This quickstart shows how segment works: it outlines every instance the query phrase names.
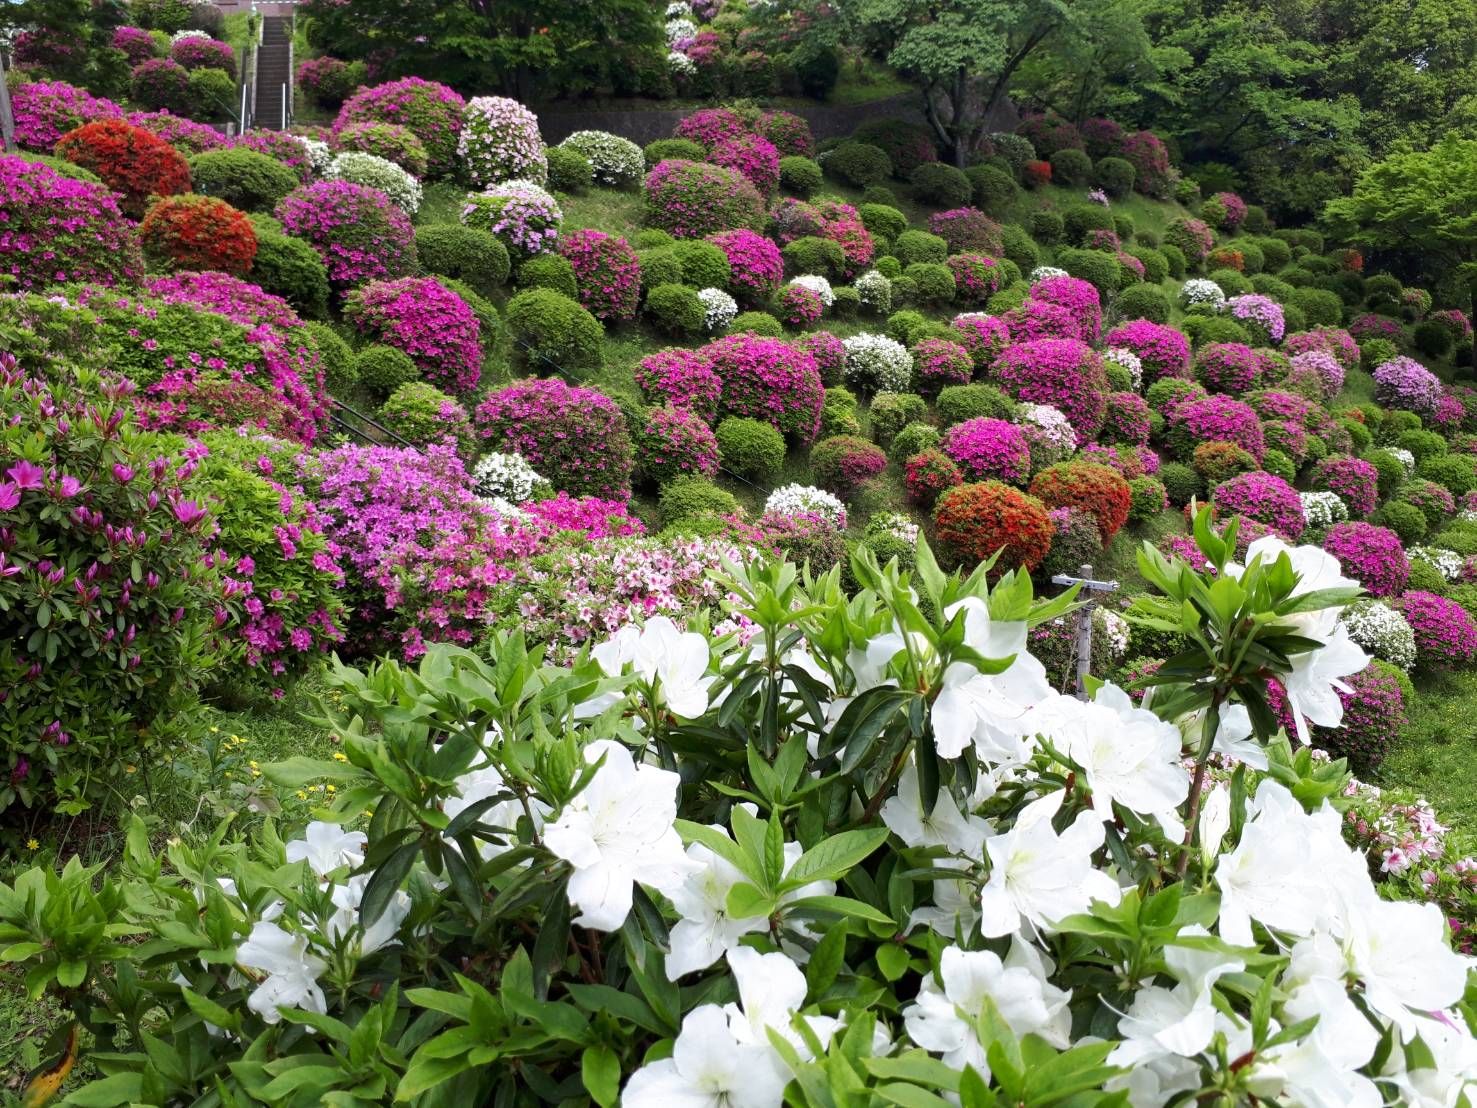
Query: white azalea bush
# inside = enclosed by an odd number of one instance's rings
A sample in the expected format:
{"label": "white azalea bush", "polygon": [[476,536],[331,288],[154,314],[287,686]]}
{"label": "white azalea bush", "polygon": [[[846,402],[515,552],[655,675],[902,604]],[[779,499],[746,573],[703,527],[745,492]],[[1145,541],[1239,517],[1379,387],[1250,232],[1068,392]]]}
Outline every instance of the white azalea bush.
{"label": "white azalea bush", "polygon": [[594,180],[601,184],[619,188],[633,188],[640,184],[645,172],[645,159],[641,147],[628,139],[603,131],[586,130],[574,132],[560,143],[558,147],[574,151],[590,162]]}
{"label": "white azalea bush", "polygon": [[846,524],[846,512],[844,503],[832,493],[816,487],[793,483],[777,488],[768,495],[764,507],[765,514],[788,516],[810,515],[823,517],[838,528],[844,528]]}
{"label": "white azalea bush", "polygon": [[422,185],[417,179],[397,164],[379,156],[357,151],[346,151],[335,155],[322,174],[326,180],[342,180],[379,190],[407,215],[413,215],[418,211],[423,198]]}
{"label": "white azalea bush", "polygon": [[516,636],[496,635],[486,657],[435,645],[413,671],[387,660],[363,672],[336,665],[328,678],[343,761],[296,759],[262,769],[282,787],[332,784],[331,800],[305,834],[284,843],[271,823],[243,842],[224,825],[207,845],[154,852],[135,821],[117,879],[73,862],[59,875],[33,868],[0,890],[0,935],[34,999],[48,992],[96,1042],[96,1077],[74,1104],[373,1105],[582,1104],[629,1108],[838,1108],[848,1106],[1464,1105],[1477,1075],[1467,959],[1451,951],[1438,907],[1379,897],[1366,856],[1344,842],[1345,767],[1292,750],[1266,698],[1267,680],[1281,683],[1298,725],[1339,726],[1341,682],[1367,662],[1338,619],[1358,591],[1323,550],[1259,539],[1239,566],[1203,512],[1195,527],[1207,573],[1144,549],[1139,569],[1160,594],[1135,601],[1127,618],[1185,634],[1190,647],[1147,679],[1143,702],[1108,684],[1088,703],[1053,693],[1026,646],[1028,628],[1071,611],[1073,593],[1042,603],[1024,574],[945,576],[921,543],[913,578],[859,554],[854,598],[841,591],[839,569],[813,580],[788,564],[756,561],[716,582],[758,634],[746,643],[657,617],[626,629],[559,669]]}
{"label": "white azalea bush", "polygon": [[1180,292],[1180,301],[1186,307],[1202,304],[1207,304],[1219,307],[1226,299],[1224,292],[1215,282],[1202,278],[1190,278],[1183,285]]}
{"label": "white azalea bush", "polygon": [[1439,572],[1446,581],[1455,582],[1462,576],[1465,560],[1461,554],[1447,548],[1424,545],[1410,547],[1406,554],[1413,561],[1421,561],[1431,566]]}
{"label": "white azalea bush", "polygon": [[1044,280],[1066,277],[1070,275],[1065,269],[1046,265],[1042,265],[1032,268],[1027,281],[1033,285]]}
{"label": "white azalea bush", "polygon": [[912,355],[904,345],[885,335],[863,332],[844,339],[845,355],[843,374],[846,385],[870,392],[907,392],[912,381],[913,363]]}
{"label": "white azalea bush", "polygon": [[1142,360],[1132,351],[1121,348],[1110,347],[1102,353],[1103,360],[1123,367],[1129,374],[1133,390],[1140,391],[1142,384]]}
{"label": "white azalea bush", "polygon": [[1320,530],[1349,519],[1348,507],[1344,500],[1333,492],[1320,490],[1298,493],[1303,517],[1307,527]]}
{"label": "white azalea bush", "polygon": [[878,314],[885,314],[891,311],[892,303],[892,281],[878,270],[871,269],[858,276],[853,284],[863,308]]}
{"label": "white azalea bush", "polygon": [[704,326],[708,332],[719,332],[727,329],[738,314],[738,304],[735,298],[724,290],[716,288],[704,288],[697,291],[697,296],[704,308]]}
{"label": "white azalea bush", "polygon": [[483,456],[478,462],[472,474],[473,487],[477,494],[485,499],[500,500],[517,505],[535,498],[536,492],[549,488],[548,484],[521,454],[492,451]]}
{"label": "white azalea bush", "polygon": [[830,309],[834,304],[834,292],[829,280],[823,276],[814,274],[803,274],[792,279],[789,284],[808,289],[816,293],[826,309]]}
{"label": "white azalea bush", "polygon": [[1378,600],[1362,600],[1345,608],[1340,617],[1340,623],[1354,642],[1371,655],[1408,672],[1414,665],[1417,654],[1414,632],[1403,614]]}

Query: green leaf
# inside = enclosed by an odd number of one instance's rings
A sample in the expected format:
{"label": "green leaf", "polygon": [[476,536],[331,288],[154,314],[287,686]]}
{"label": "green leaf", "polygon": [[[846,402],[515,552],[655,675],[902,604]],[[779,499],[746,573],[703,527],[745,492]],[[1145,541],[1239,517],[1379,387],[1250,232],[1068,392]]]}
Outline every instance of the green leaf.
{"label": "green leaf", "polygon": [[75,1108],[118,1108],[138,1100],[142,1087],[142,1074],[135,1072],[115,1074],[84,1086],[67,1097],[61,1104]]}
{"label": "green leaf", "polygon": [[611,1108],[618,1096],[621,1071],[619,1060],[614,1051],[603,1045],[587,1047],[581,1057],[581,1073],[585,1089],[601,1108]]}
{"label": "green leaf", "polygon": [[384,912],[409,873],[421,850],[419,840],[402,845],[394,851],[384,863],[375,871],[366,884],[360,907],[360,921],[366,929],[374,924]]}
{"label": "green leaf", "polygon": [[784,912],[802,914],[819,913],[836,914],[860,919],[888,926],[896,924],[893,919],[874,907],[856,899],[831,895],[818,895],[785,902]]}
{"label": "green leaf", "polygon": [[875,954],[877,965],[883,976],[889,982],[894,982],[900,979],[908,970],[911,960],[909,952],[905,947],[895,944],[885,944],[878,947]]}
{"label": "green leaf", "polygon": [[739,882],[730,889],[726,899],[725,909],[729,917],[735,919],[766,918],[773,912],[775,907],[775,899],[748,882]]}
{"label": "green leaf", "polygon": [[823,840],[802,855],[786,875],[780,891],[789,891],[819,880],[837,880],[877,849],[887,838],[890,833],[885,827],[847,831]]}

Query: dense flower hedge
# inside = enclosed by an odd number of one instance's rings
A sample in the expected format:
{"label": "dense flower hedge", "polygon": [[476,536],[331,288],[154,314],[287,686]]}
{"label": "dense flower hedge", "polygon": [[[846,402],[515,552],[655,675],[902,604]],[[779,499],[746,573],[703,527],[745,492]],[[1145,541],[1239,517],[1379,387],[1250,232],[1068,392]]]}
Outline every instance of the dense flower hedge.
{"label": "dense flower hedge", "polygon": [[433,278],[406,277],[391,281],[373,281],[350,292],[344,302],[344,317],[370,340],[401,350],[412,359],[428,381],[458,393],[467,393],[475,387],[481,375],[482,357],[480,324],[475,314],[460,297]]}
{"label": "dense flower hedge", "polygon": [[592,389],[572,387],[559,380],[527,379],[488,394],[474,411],[474,423],[490,449],[519,454],[557,488],[573,494],[623,499],[629,497],[633,464],[631,440],[623,413],[611,399]]}

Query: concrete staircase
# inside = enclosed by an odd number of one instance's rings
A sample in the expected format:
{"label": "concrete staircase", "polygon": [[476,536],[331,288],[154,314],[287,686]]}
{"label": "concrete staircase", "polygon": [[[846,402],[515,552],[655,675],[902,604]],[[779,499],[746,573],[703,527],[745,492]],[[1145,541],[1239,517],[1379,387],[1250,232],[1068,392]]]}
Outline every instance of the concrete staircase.
{"label": "concrete staircase", "polygon": [[254,115],[254,126],[264,129],[283,129],[283,85],[287,86],[288,105],[287,122],[291,124],[293,84],[292,63],[292,17],[283,15],[264,15],[261,39],[257,52]]}

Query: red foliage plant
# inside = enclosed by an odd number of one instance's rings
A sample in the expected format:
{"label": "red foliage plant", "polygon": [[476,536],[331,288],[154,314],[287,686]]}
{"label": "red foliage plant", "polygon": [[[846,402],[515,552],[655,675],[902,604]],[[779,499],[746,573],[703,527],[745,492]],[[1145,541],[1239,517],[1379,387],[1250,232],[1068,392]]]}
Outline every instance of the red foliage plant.
{"label": "red foliage plant", "polygon": [[1127,520],[1132,498],[1130,486],[1121,473],[1111,467],[1087,462],[1065,462],[1048,467],[1036,475],[1030,486],[1030,493],[1050,508],[1071,507],[1087,512],[1095,518],[1104,544],[1110,542]]}
{"label": "red foliage plant", "polygon": [[60,138],[55,149],[56,156],[89,169],[121,196],[121,209],[136,218],[143,216],[150,197],[176,195],[190,191],[191,181],[188,163],[179,151],[151,132],[116,119],[107,119],[85,124]]}
{"label": "red foliage plant", "polygon": [[946,557],[962,568],[969,568],[1000,551],[990,575],[995,578],[1011,569],[1023,567],[1032,572],[1039,566],[1049,550],[1054,529],[1046,508],[1039,499],[999,482],[989,481],[959,485],[943,492],[934,509],[935,531]]}
{"label": "red foliage plant", "polygon": [[149,208],[142,222],[141,231],[144,248],[150,256],[167,261],[173,269],[249,273],[257,251],[257,238],[252,224],[244,213],[218,198],[194,194],[161,198]]}

